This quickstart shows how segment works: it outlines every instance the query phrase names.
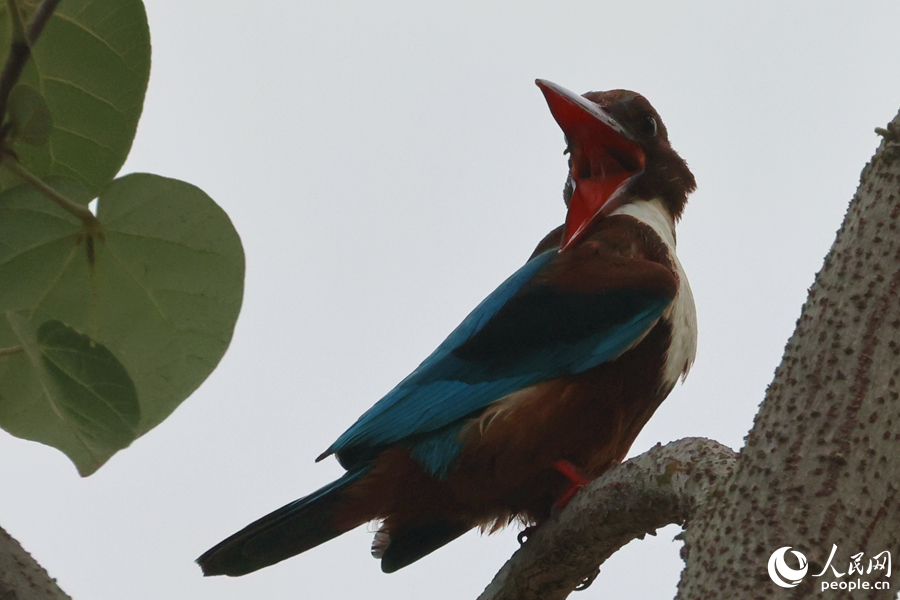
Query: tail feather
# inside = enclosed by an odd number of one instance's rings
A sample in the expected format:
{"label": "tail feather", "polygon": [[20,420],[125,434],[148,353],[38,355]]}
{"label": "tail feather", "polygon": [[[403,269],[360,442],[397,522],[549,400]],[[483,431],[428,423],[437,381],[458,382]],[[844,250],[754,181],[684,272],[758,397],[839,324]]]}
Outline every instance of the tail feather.
{"label": "tail feather", "polygon": [[471,529],[471,525],[453,522],[439,521],[422,526],[408,527],[390,533],[390,541],[381,557],[381,566],[384,573],[392,573],[416,561],[457,538]]}
{"label": "tail feather", "polygon": [[349,472],[334,482],[261,518],[218,544],[199,557],[197,561],[205,576],[216,575],[240,576],[281,561],[301,553],[342,534],[349,529],[334,529],[333,517],[341,502],[343,492],[370,470],[366,467]]}

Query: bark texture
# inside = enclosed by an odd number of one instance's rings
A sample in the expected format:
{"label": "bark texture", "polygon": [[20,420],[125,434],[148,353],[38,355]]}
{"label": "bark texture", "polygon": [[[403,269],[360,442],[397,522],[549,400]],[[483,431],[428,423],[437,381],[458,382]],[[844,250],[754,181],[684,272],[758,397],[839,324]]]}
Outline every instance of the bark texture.
{"label": "bark texture", "polygon": [[[900,556],[900,340],[900,115],[881,133],[885,140],[866,169],[835,241],[810,291],[798,323],[730,479],[689,523],[685,533],[686,568],[679,586],[679,599],[765,599],[778,595],[785,598],[895,598],[900,580],[900,568],[892,568],[889,590],[821,591],[822,581],[846,581],[852,554],[864,552],[863,567],[872,556],[887,550],[896,561]],[[809,561],[809,573],[797,587],[787,590],[777,587],[766,573],[771,552],[786,545],[804,554]],[[834,543],[838,546],[831,565],[845,575],[841,580],[831,569],[819,579],[812,576],[823,571]],[[889,578],[870,574],[860,579],[881,582]]]}
{"label": "bark texture", "polygon": [[630,541],[671,523],[683,523],[714,484],[728,476],[735,461],[735,452],[717,442],[701,438],[689,438],[662,446],[658,445],[649,451],[628,461],[597,479],[578,493],[556,520],[544,523],[506,564],[481,596],[479,600],[549,600],[565,598],[585,579],[596,574],[599,566],[617,550]]}
{"label": "bark texture", "polygon": [[18,542],[8,535],[6,531],[0,528],[0,600],[72,600],[58,586],[55,581],[47,573],[21,546]]}

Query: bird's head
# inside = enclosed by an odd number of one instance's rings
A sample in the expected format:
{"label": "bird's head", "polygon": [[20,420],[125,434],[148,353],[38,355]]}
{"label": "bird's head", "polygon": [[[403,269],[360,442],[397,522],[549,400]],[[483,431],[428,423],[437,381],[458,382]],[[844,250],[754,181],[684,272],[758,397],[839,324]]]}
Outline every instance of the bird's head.
{"label": "bird's head", "polygon": [[665,126],[656,111],[644,97],[637,93],[625,90],[590,92],[580,96],[551,82],[538,79],[536,83],[545,96],[552,114],[565,134],[569,159],[569,173],[564,192],[568,211],[560,251],[564,251],[581,238],[591,224],[625,203],[640,199],[661,198],[675,221],[681,216],[687,197],[695,188],[695,180],[686,163],[671,147]]}

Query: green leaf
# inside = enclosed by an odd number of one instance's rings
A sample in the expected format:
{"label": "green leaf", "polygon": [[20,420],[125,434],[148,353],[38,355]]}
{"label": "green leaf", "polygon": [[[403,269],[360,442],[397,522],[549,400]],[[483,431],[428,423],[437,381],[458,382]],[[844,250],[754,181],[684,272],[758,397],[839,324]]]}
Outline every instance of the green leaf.
{"label": "green leaf", "polygon": [[[244,258],[240,240],[226,214],[201,190],[184,182],[138,173],[114,181],[98,200],[98,216],[103,232],[88,239],[80,221],[25,186],[0,193],[0,313],[24,311],[32,328],[47,321],[61,321],[107,348],[120,362],[134,383],[140,405],[134,434],[138,437],[159,423],[199,386],[217,364],[229,344],[243,297]],[[51,445],[65,452],[85,475],[95,470],[115,452],[94,456],[85,452],[77,437],[57,427],[46,428],[42,383],[22,353],[0,357],[0,426],[12,434]],[[0,318],[0,348],[10,348],[22,342]],[[88,243],[93,245],[93,264],[88,260]]]}
{"label": "green leaf", "polygon": [[52,116],[43,98],[37,90],[26,84],[19,84],[11,92],[8,103],[9,119],[12,126],[11,135],[17,140],[30,145],[38,147],[47,145],[52,129]]}
{"label": "green leaf", "polygon": [[140,409],[134,384],[123,366],[107,348],[59,321],[48,321],[39,326],[35,335],[22,312],[9,311],[6,316],[10,326],[22,345],[43,391],[43,404],[40,408],[46,427],[65,430],[77,439],[84,451],[94,459],[78,467],[81,474],[88,474],[101,464],[103,458],[128,445],[136,438],[136,428],[140,419]]}
{"label": "green leaf", "polygon": [[[120,169],[130,149],[141,112],[149,78],[150,58],[149,30],[142,0],[68,0],[61,2],[32,49],[32,58],[26,65],[21,81],[35,88],[44,99],[52,115],[52,128],[47,145],[36,149],[21,138],[12,146],[26,168],[40,177],[55,175],[70,177],[80,181],[94,194],[98,194]],[[10,47],[10,15],[5,9],[0,12],[0,61],[5,61]],[[4,170],[0,175],[0,190],[18,185],[19,181]],[[19,3],[28,15],[38,2],[30,0]]]}

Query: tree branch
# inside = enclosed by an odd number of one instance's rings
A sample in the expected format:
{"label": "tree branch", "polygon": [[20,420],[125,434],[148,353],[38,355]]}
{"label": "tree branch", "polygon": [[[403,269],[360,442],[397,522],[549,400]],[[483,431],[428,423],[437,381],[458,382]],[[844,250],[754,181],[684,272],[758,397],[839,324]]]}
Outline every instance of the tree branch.
{"label": "tree branch", "polygon": [[671,523],[681,524],[688,520],[711,487],[729,475],[736,456],[732,450],[714,441],[702,438],[688,438],[663,446],[659,445],[611,470],[581,490],[556,519],[543,524],[500,571],[478,600],[551,600],[565,598],[586,578],[596,573],[599,565],[626,543]]}
{"label": "tree branch", "polygon": [[42,567],[4,530],[0,527],[0,598],[4,599],[27,600],[72,600],[69,596],[64,593]]}

